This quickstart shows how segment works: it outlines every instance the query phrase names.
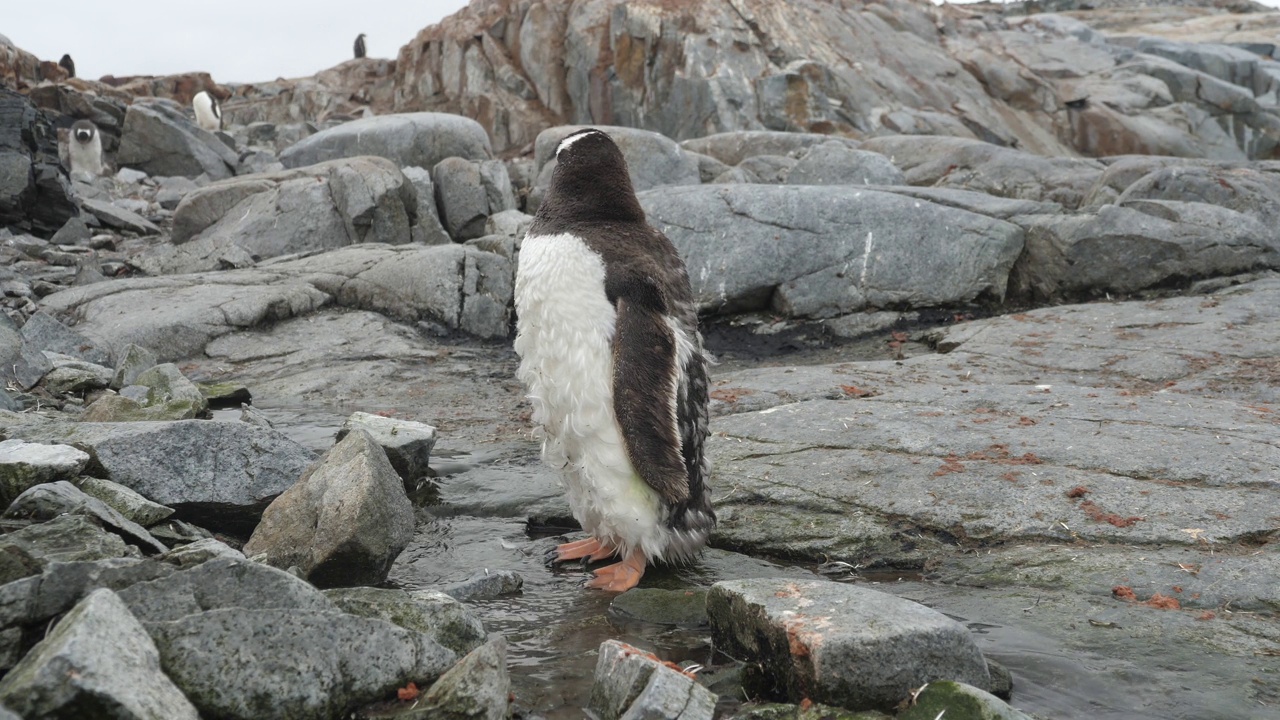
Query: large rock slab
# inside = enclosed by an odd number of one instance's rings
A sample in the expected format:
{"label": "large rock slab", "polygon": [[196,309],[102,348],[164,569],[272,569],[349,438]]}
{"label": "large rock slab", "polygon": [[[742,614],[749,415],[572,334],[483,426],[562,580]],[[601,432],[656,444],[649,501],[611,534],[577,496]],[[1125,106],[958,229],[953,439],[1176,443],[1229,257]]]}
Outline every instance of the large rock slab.
{"label": "large rock slab", "polygon": [[484,643],[486,636],[483,625],[476,615],[463,603],[443,593],[426,590],[409,591],[369,587],[326,589],[325,596],[344,612],[363,617],[382,619],[409,630],[425,634],[443,646],[462,655],[470,652]]}
{"label": "large rock slab", "polygon": [[83,515],[94,519],[106,529],[121,536],[129,542],[151,553],[162,553],[169,550],[142,527],[103,502],[84,493],[69,482],[59,481],[35,486],[18,496],[5,511],[3,517],[13,519],[29,519],[38,522],[46,522],[64,514]]}
{"label": "large rock slab", "polygon": [[119,598],[107,588],[94,591],[58,622],[49,634],[0,681],[0,701],[25,717],[102,717],[147,720],[197,720],[198,712],[161,670],[159,654],[147,632]]}
{"label": "large rock slab", "polygon": [[[146,623],[168,674],[204,716],[288,720],[307,718],[339,720],[361,705],[391,697],[410,681],[421,682],[437,678],[456,662],[457,655],[424,636],[382,621],[329,612],[228,608],[187,615],[173,621]],[[228,662],[229,654],[253,658],[255,662]]]}
{"label": "large rock slab", "polygon": [[895,194],[844,187],[786,187],[743,185],[660,189],[639,194],[649,220],[672,240],[685,260],[697,302],[703,310],[732,312],[767,308],[790,317],[827,317],[870,307],[913,307],[961,303],[983,296],[1003,298],[1009,270],[1022,249],[1022,231],[1009,223]]}
{"label": "large rock slab", "polygon": [[600,647],[593,686],[588,706],[594,715],[604,720],[711,720],[716,704],[716,696],[692,677],[665,665],[654,655],[617,640],[607,640]]}
{"label": "large rock slab", "polygon": [[339,609],[310,584],[289,573],[241,558],[229,557],[217,557],[160,579],[144,581],[120,590],[119,594],[135,616],[147,623],[174,621],[187,616],[218,609],[266,610],[291,610],[334,613]]}
{"label": "large rock slab", "polygon": [[178,517],[215,530],[249,532],[269,502],[294,484],[312,461],[311,452],[276,431],[235,421],[193,421],[11,425],[1,422],[6,432],[35,440],[58,438],[89,453],[93,472],[134,490],[153,501],[174,508]]}
{"label": "large rock slab", "polygon": [[0,441],[0,504],[7,505],[26,490],[39,484],[76,478],[89,462],[89,455],[71,446],[62,444],[47,444],[27,442],[16,438]]}
{"label": "large rock slab", "polygon": [[747,158],[762,155],[789,156],[804,152],[816,145],[837,142],[855,150],[860,144],[856,141],[836,136],[814,133],[755,130],[745,130],[714,134],[682,141],[680,146],[687,150],[710,156],[729,166],[736,166]]}
{"label": "large rock slab", "polygon": [[297,567],[304,577],[321,586],[373,585],[384,581],[392,564],[413,537],[414,513],[401,481],[383,451],[367,433],[357,430],[350,433],[295,484],[269,505],[243,552],[250,557],[265,553],[267,563],[280,568]]}
{"label": "large rock slab", "polygon": [[51,352],[80,359],[98,365],[111,365],[111,354],[108,348],[86,337],[78,331],[68,327],[46,312],[37,312],[30,317],[21,329],[21,339],[24,345],[41,352]]}
{"label": "large rock slab", "polygon": [[0,539],[0,585],[41,573],[53,563],[89,562],[111,558],[122,558],[138,552],[126,545],[120,536],[105,531],[94,519],[80,515],[69,515],[41,523],[36,523],[5,534]]}
{"label": "large rock slab", "polygon": [[339,158],[372,155],[389,159],[399,167],[415,167],[430,168],[447,157],[460,157],[473,160],[484,160],[493,157],[488,136],[480,124],[469,118],[443,113],[416,112],[372,117],[345,123],[310,136],[285,149],[280,155],[280,161],[288,168],[296,168]]}
{"label": "large rock slab", "polygon": [[236,153],[212,133],[198,126],[171,101],[135,101],[127,110],[116,160],[121,167],[135,168],[154,176],[179,176],[194,177],[204,174],[215,181],[233,176],[238,163]]}
{"label": "large rock slab", "polygon": [[273,173],[244,176],[215,183],[187,194],[175,209],[172,245],[159,245],[136,261],[151,273],[174,274],[250,266],[262,260],[286,254],[327,250],[362,242],[408,243],[418,212],[418,193],[393,162],[377,157],[354,157]]}
{"label": "large rock slab", "polygon": [[500,212],[516,209],[516,202],[506,167],[501,161],[493,160],[474,162],[463,158],[451,157],[441,161],[431,169],[435,195],[434,201],[444,228],[454,240],[461,241],[482,236],[489,217]]}
{"label": "large rock slab", "polygon": [[[77,603],[95,589],[104,588],[119,590],[138,582],[143,582],[163,577],[173,572],[173,567],[161,562],[131,558],[109,558],[92,561],[51,562],[36,575],[0,585],[0,627],[33,626],[43,623],[70,610]],[[86,518],[70,518],[85,525],[91,524]],[[46,522],[39,527],[49,527],[62,520]]]}
{"label": "large rock slab", "polygon": [[76,479],[75,485],[86,494],[99,499],[132,521],[147,528],[173,515],[173,509],[153,502],[127,487],[104,479],[89,477]]}
{"label": "large rock slab", "polygon": [[797,185],[905,185],[905,175],[883,155],[848,147],[845,143],[831,142],[813,146],[799,158],[797,164],[790,169],[786,179],[786,184]]}
{"label": "large rock slab", "polygon": [[991,684],[985,661],[965,626],[930,608],[872,589],[827,581],[793,581],[751,579],[723,581],[711,587],[707,603],[714,641],[732,656],[749,660],[745,682],[749,693],[800,701],[806,699],[856,709],[890,709],[917,688],[935,680],[956,680],[985,688]]}

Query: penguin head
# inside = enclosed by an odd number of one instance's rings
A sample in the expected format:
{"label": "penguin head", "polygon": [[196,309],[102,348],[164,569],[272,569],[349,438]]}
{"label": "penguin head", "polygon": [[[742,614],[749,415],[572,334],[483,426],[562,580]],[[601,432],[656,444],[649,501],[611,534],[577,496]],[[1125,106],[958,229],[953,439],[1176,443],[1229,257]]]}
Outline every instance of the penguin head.
{"label": "penguin head", "polygon": [[555,150],[556,165],[553,171],[548,195],[543,206],[551,202],[548,212],[563,213],[580,219],[643,220],[644,215],[635,194],[626,161],[619,147],[608,134],[598,129],[590,128],[572,133],[560,141]]}
{"label": "penguin head", "polygon": [[72,125],[72,133],[77,142],[82,144],[86,144],[92,141],[97,131],[96,127],[92,122],[85,120],[80,120]]}

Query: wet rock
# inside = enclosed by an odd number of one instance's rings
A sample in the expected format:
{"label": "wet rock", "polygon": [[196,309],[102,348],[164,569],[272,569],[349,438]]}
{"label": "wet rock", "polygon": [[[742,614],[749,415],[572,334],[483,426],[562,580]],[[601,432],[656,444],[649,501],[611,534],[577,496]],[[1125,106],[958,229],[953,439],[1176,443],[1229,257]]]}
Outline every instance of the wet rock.
{"label": "wet rock", "polygon": [[71,218],[80,215],[77,199],[66,174],[59,165],[56,131],[28,98],[6,86],[0,90],[0,168],[5,169],[0,174],[0,226],[14,226],[34,231],[45,237],[53,235]]}
{"label": "wet rock", "polygon": [[332,249],[362,242],[406,243],[411,240],[410,229],[417,217],[417,192],[395,165],[382,158],[358,156],[270,174],[246,176],[215,183],[187,194],[175,210],[172,245],[160,245],[135,261],[150,272],[172,274],[245,267],[265,259],[287,254]]}
{"label": "wet rock", "polygon": [[239,551],[214,538],[203,538],[189,544],[175,548],[159,556],[158,559],[176,565],[180,568],[188,568],[214,559],[223,558],[234,560],[245,560],[244,555]]}
{"label": "wet rock", "polygon": [[706,590],[666,590],[651,588],[633,588],[614,598],[610,603],[609,610],[612,615],[625,621],[637,621],[669,626],[690,627],[705,626],[708,621],[706,609]]}
{"label": "wet rock", "polygon": [[84,392],[108,387],[113,374],[111,368],[85,361],[75,357],[44,351],[52,366],[43,379],[43,385],[53,395]]}
{"label": "wet rock", "polygon": [[134,615],[146,623],[168,622],[207,611],[220,609],[261,610],[290,610],[323,613],[336,613],[336,608],[323,594],[306,582],[289,573],[233,556],[211,559],[158,579],[138,583],[119,591],[120,596],[129,606]]}
{"label": "wet rock", "polygon": [[432,167],[445,158],[458,157],[474,160],[485,160],[492,156],[489,139],[484,129],[472,119],[454,115],[422,112],[379,116],[353,121],[327,129],[301,140],[283,151],[278,159],[288,168],[295,168],[340,158],[371,155],[389,159],[399,167]]}
{"label": "wet rock", "polygon": [[487,569],[475,573],[466,580],[441,587],[441,592],[462,602],[490,599],[521,592],[524,582],[523,577],[513,571],[497,570],[491,571]]}
{"label": "wet rock", "polygon": [[756,130],[743,130],[715,134],[682,141],[681,146],[687,150],[708,155],[728,166],[736,166],[748,157],[763,155],[788,156],[805,152],[811,147],[828,143],[838,143],[855,150],[859,144],[855,141],[823,134],[811,133]]}
{"label": "wet rock", "polygon": [[941,187],[952,187],[983,192],[1000,197],[1055,202],[1069,209],[1079,208],[1104,169],[1096,160],[1056,157],[1044,157],[975,140],[947,137],[903,136],[873,137],[862,144],[860,149],[885,155],[904,172],[907,184]]}
{"label": "wet rock", "polygon": [[125,118],[116,162],[123,167],[133,167],[154,176],[176,176],[195,177],[203,174],[216,181],[231,177],[238,163],[235,153],[212,133],[199,127],[180,110],[175,102],[159,100],[151,102],[139,101],[129,105]]}
{"label": "wet rock", "polygon": [[427,635],[441,645],[461,655],[466,654],[484,643],[486,635],[482,624],[475,614],[458,600],[441,593],[428,591],[408,591],[367,587],[337,588],[324,591],[325,596],[343,611],[357,616],[384,620],[405,629]]}
{"label": "wet rock", "polygon": [[851,148],[845,143],[833,142],[812,146],[790,170],[786,179],[787,184],[798,185],[905,185],[905,176],[887,158],[880,154]]}
{"label": "wet rock", "polygon": [[157,361],[155,353],[148,349],[134,344],[129,344],[122,349],[110,387],[115,390],[119,390],[124,387],[135,384],[138,376],[156,365]]}
{"label": "wet rock", "polygon": [[765,703],[748,705],[741,708],[732,715],[732,720],[890,720],[891,716],[875,711],[854,712],[842,708],[819,704],[810,704],[804,707],[792,704]]}
{"label": "wet rock", "polygon": [[1031,716],[1015,709],[993,695],[980,689],[964,683],[948,681],[931,682],[919,693],[914,695],[914,704],[898,715],[898,720],[934,720],[940,713],[955,720],[1032,720]]}
{"label": "wet rock", "polygon": [[252,394],[244,384],[235,382],[225,382],[223,383],[198,383],[197,387],[211,409],[218,408],[236,408],[252,402]]}
{"label": "wet rock", "polygon": [[435,201],[440,213],[440,219],[449,236],[458,241],[479,237],[483,234],[486,221],[489,216],[502,211],[515,209],[515,201],[505,167],[500,161],[473,162],[463,158],[451,157],[441,161],[431,169],[436,194]]}
{"label": "wet rock", "polygon": [[[34,441],[56,438],[85,449],[93,458],[92,470],[143,495],[153,501],[174,508],[177,516],[219,531],[249,532],[269,502],[296,482],[313,459],[310,452],[278,432],[233,421],[186,421],[170,422],[86,423],[67,424],[49,423],[21,426],[20,433]],[[9,428],[11,434],[20,431],[15,427]]]}
{"label": "wet rock", "polygon": [[652,654],[616,640],[609,640],[601,644],[588,708],[602,720],[638,720],[642,718],[657,720],[711,720],[716,703],[716,696],[700,685],[690,676],[664,665]]}
{"label": "wet rock", "polygon": [[[31,626],[42,623],[69,610],[92,590],[100,588],[119,590],[133,584],[167,576],[173,571],[172,566],[155,561],[130,558],[110,558],[84,562],[78,561],[52,562],[37,575],[12,582],[0,586],[0,627]],[[34,527],[49,528],[67,519],[91,527],[91,522],[84,518],[61,518]],[[103,533],[106,537],[119,538]]]}
{"label": "wet rock", "polygon": [[[145,623],[160,652],[162,664],[171,678],[205,717],[251,717],[266,720],[301,718],[340,719],[359,706],[389,697],[410,681],[421,682],[437,678],[456,662],[457,656],[426,637],[382,621],[329,612],[227,608],[188,615],[172,621]],[[252,663],[227,662],[228,648],[256,660]]]}
{"label": "wet rock", "polygon": [[376,444],[382,448],[395,471],[404,481],[408,489],[415,487],[418,480],[427,474],[431,451],[436,443],[437,432],[435,427],[419,422],[375,415],[357,411],[347,418],[337,435],[339,442],[354,430],[364,430]]}
{"label": "wet rock", "polygon": [[991,683],[984,659],[964,626],[927,607],[884,593],[857,586],[824,581],[732,580],[715,584],[708,595],[707,609],[715,642],[732,656],[759,662],[758,671],[749,666],[746,681],[749,693],[798,701],[805,698],[852,709],[890,709],[922,684],[941,679],[956,679],[987,687]]}
{"label": "wet rock", "polygon": [[162,672],[156,647],[142,626],[115,594],[106,588],[91,593],[58,623],[47,638],[42,641],[0,681],[0,702],[27,717],[94,717],[172,719],[198,718],[196,710]]}
{"label": "wet rock", "polygon": [[38,312],[30,317],[22,328],[21,333],[23,344],[39,351],[52,352],[77,358],[96,365],[111,365],[111,355],[109,350],[81,333],[64,325],[46,312]]}
{"label": "wet rock", "polygon": [[29,519],[39,522],[46,522],[64,514],[83,515],[93,518],[104,528],[121,536],[128,542],[152,553],[164,553],[169,549],[153,537],[141,526],[125,517],[102,501],[85,494],[69,482],[59,481],[35,486],[18,496],[4,512],[3,517],[13,519]]}
{"label": "wet rock", "polygon": [[89,455],[69,445],[33,443],[14,438],[0,442],[0,504],[7,505],[23,492],[32,487],[44,483],[73,479],[81,473],[89,461]]}
{"label": "wet rock", "polygon": [[412,230],[413,241],[428,245],[449,244],[452,240],[441,223],[437,206],[435,186],[430,171],[420,167],[406,167],[401,170],[417,192],[417,221]]}
{"label": "wet rock", "polygon": [[[702,309],[730,312],[767,308],[788,317],[829,317],[868,307],[945,305],[971,300],[982,295],[1003,296],[1009,270],[1022,248],[1022,231],[1009,223],[893,194],[853,188],[800,186],[770,187],[756,185],[667,188],[641,193],[641,202],[651,222],[670,238],[684,258],[697,301]],[[952,229],[944,238],[930,230],[942,225]]]}
{"label": "wet rock", "polygon": [[414,521],[412,506],[405,494],[404,483],[387,461],[385,453],[365,431],[353,431],[332,449],[295,484],[269,505],[243,552],[250,557],[265,553],[267,562],[276,567],[298,566],[304,577],[321,586],[371,585],[384,581],[393,562],[413,537]]}
{"label": "wet rock", "polygon": [[494,634],[482,645],[469,653],[439,678],[423,695],[410,718],[439,718],[443,720],[502,720],[509,715],[510,680],[507,669],[506,642],[502,635]]}
{"label": "wet rock", "polygon": [[141,235],[154,235],[162,232],[155,224],[133,211],[118,206],[113,203],[91,198],[83,198],[81,202],[83,208],[98,219],[104,226]]}
{"label": "wet rock", "polygon": [[137,552],[127,546],[119,535],[106,532],[93,519],[83,516],[72,515],[34,524],[0,536],[0,549],[4,550],[0,558],[0,581],[6,583],[39,574],[52,563],[88,562],[110,558],[121,558]]}

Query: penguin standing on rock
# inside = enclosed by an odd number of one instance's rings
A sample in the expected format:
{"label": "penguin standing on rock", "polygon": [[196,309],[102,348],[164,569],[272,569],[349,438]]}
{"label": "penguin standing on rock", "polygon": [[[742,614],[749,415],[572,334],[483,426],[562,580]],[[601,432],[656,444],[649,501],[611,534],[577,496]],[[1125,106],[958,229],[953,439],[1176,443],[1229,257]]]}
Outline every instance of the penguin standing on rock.
{"label": "penguin standing on rock", "polygon": [[75,65],[73,60],[69,54],[64,54],[58,64],[68,73],[68,77],[72,78],[76,77]]}
{"label": "penguin standing on rock", "polygon": [[211,132],[222,130],[222,113],[217,99],[206,91],[201,91],[194,96],[192,103],[198,125],[202,128]]}
{"label": "penguin standing on rock", "polygon": [[357,37],[354,43],[354,57],[358,59],[366,57],[366,51],[365,40],[366,34],[362,33],[357,36]]}
{"label": "penguin standing on rock", "polygon": [[514,294],[518,318],[515,348],[521,359],[518,374],[533,406],[533,419],[543,428],[543,461],[561,472],[574,516],[592,537],[556,547],[552,562],[587,558],[590,562],[616,556],[620,562],[597,570],[588,586],[620,592],[635,586],[651,561],[688,562],[703,548],[716,519],[710,503],[704,443],[708,433],[706,360],[686,268],[672,243],[648,223],[634,192],[622,152],[603,131],[587,128],[560,141],[550,187],[522,244]]}
{"label": "penguin standing on rock", "polygon": [[71,127],[68,151],[70,170],[73,177],[87,182],[103,174],[102,143],[98,128],[92,121],[82,119],[76,121]]}

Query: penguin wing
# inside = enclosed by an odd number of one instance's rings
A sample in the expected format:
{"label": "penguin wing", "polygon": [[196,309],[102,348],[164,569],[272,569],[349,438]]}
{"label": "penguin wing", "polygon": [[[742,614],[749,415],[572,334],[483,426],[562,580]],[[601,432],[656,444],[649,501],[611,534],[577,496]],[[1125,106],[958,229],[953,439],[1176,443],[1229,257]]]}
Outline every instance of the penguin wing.
{"label": "penguin wing", "polygon": [[679,399],[687,394],[687,379],[680,362],[681,350],[676,332],[654,298],[657,294],[656,287],[648,286],[620,294],[615,301],[616,319],[612,349],[614,409],[629,460],[643,481],[651,487],[669,504],[681,503],[690,497],[690,484],[678,414]]}

